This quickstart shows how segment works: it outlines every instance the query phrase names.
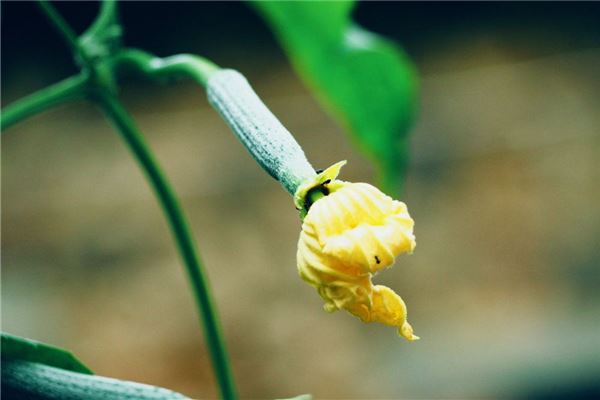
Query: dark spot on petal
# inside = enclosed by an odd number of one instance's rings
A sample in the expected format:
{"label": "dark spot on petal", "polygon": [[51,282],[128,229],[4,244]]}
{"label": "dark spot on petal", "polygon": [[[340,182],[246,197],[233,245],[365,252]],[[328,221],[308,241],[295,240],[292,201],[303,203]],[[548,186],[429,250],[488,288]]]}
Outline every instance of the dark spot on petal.
{"label": "dark spot on petal", "polygon": [[375,259],[377,264],[380,264],[381,262],[381,261],[377,255],[375,255]]}
{"label": "dark spot on petal", "polygon": [[322,173],[324,170],[322,169],[317,169],[315,172],[318,174]]}
{"label": "dark spot on petal", "polygon": [[327,179],[327,180],[323,182],[323,186],[324,185],[331,183],[331,179]]}

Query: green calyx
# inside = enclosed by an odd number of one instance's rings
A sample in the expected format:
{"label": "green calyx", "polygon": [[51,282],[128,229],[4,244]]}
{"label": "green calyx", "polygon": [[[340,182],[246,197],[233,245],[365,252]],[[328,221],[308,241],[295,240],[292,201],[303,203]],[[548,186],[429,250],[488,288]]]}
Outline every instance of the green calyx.
{"label": "green calyx", "polygon": [[331,166],[319,173],[315,176],[306,180],[299,185],[294,195],[294,203],[297,209],[299,210],[301,219],[303,220],[307,214],[309,209],[315,202],[333,192],[340,189],[345,183],[336,179],[339,174],[341,169],[347,162],[345,159]]}

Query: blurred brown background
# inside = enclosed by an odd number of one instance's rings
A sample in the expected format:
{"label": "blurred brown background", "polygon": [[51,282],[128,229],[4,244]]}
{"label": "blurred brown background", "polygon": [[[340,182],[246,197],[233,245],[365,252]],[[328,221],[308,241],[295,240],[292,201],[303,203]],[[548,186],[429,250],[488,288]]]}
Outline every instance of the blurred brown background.
{"label": "blurred brown background", "polygon": [[[600,393],[600,207],[600,3],[361,3],[354,14],[360,23],[403,44],[421,72],[421,113],[412,134],[412,163],[403,198],[416,222],[417,250],[376,279],[398,291],[408,304],[411,322],[422,341],[410,344],[397,337],[392,328],[364,324],[345,313],[326,314],[317,293],[298,278],[294,259],[300,223],[289,196],[257,166],[205,100],[203,90],[186,82],[163,88],[143,82],[127,82],[122,93],[179,194],[193,228],[212,283],[241,397],[263,399],[311,393],[317,398],[588,398]],[[216,397],[213,378],[185,277],[162,214],[134,160],[97,110],[87,104],[74,104],[42,114],[10,129],[2,138],[2,330],[69,348],[98,374],[161,385],[201,399]],[[296,76],[263,22],[243,3],[141,3],[122,4],[126,43],[163,55],[193,51],[244,73],[270,108],[295,135],[315,167],[321,168],[348,158],[342,179],[373,182],[374,169],[336,122],[326,114]],[[67,51],[32,3],[2,2],[2,105],[75,72]],[[97,11],[94,3],[62,3],[58,7],[80,32]]]}

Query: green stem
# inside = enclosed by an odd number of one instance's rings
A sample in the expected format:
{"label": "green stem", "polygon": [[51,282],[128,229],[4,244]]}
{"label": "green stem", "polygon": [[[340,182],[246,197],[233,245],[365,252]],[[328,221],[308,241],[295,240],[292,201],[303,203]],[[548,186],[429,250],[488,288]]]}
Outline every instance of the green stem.
{"label": "green stem", "polygon": [[71,51],[82,65],[86,66],[90,66],[91,64],[86,54],[81,48],[79,44],[77,35],[70,26],[58,12],[55,7],[45,0],[38,0],[38,4],[47,17],[58,32],[63,38],[69,47]]}
{"label": "green stem", "polygon": [[[23,119],[60,103],[87,95],[98,103],[124,139],[144,171],[156,194],[169,223],[177,246],[184,262],[199,312],[214,370],[222,398],[228,400],[237,398],[236,392],[223,338],[221,333],[208,282],[194,244],[191,232],[175,195],[144,139],[132,119],[112,92],[118,70],[123,67],[129,67],[151,78],[169,81],[175,78],[190,77],[202,86],[206,86],[209,75],[219,69],[215,64],[198,56],[183,54],[161,59],[139,50],[124,50],[115,57],[110,43],[120,39],[121,28],[117,21],[115,1],[110,0],[103,3],[100,14],[93,24],[80,39],[53,6],[45,0],[38,0],[39,6],[67,43],[84,72],[29,96],[8,107],[1,116],[1,126],[2,130]],[[96,65],[90,57],[99,61]]]}
{"label": "green stem", "polygon": [[111,57],[121,46],[123,30],[118,21],[117,4],[115,0],[106,0],[101,3],[101,7],[98,16],[87,30],[78,38],[78,43],[82,51],[88,58],[88,60],[99,61],[104,60]]}
{"label": "green stem", "polygon": [[143,137],[136,127],[134,122],[117,98],[109,94],[101,92],[96,99],[103,110],[120,133],[146,174],[157,196],[170,224],[177,245],[182,256],[193,291],[206,337],[211,358],[221,393],[222,398],[227,400],[237,398],[236,392],[224,342],[221,334],[216,311],[213,305],[209,285],[195,247],[191,232],[175,195],[159,167]]}
{"label": "green stem", "polygon": [[140,50],[134,49],[128,49],[123,51],[115,58],[113,68],[124,70],[125,69],[132,69],[141,74],[160,81],[169,81],[189,77],[199,84],[205,87],[209,76],[220,69],[218,66],[210,61],[198,56],[190,54],[180,54],[164,58],[159,58]]}
{"label": "green stem", "polygon": [[105,0],[101,2],[99,14],[92,24],[82,36],[88,36],[92,37],[103,34],[103,30],[110,29],[111,25],[116,23],[116,14],[117,16],[116,7],[116,0]]}
{"label": "green stem", "polygon": [[81,99],[85,97],[88,78],[86,74],[79,74],[52,85],[19,100],[11,104],[3,109],[0,118],[1,131],[3,131],[14,124],[54,106],[70,101]]}

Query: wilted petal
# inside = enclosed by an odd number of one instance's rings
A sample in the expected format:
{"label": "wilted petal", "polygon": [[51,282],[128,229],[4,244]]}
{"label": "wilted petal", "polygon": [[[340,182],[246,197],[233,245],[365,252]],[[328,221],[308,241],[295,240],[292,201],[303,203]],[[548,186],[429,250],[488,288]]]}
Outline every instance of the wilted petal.
{"label": "wilted petal", "polygon": [[364,183],[351,183],[334,180],[341,167],[339,163],[322,173],[327,177],[317,176],[312,184],[305,185],[303,194],[297,196],[298,204],[303,204],[303,196],[316,188],[327,194],[309,207],[304,220],[298,247],[298,267],[301,277],[316,288],[325,302],[325,310],[332,311],[343,308],[367,322],[378,322],[398,327],[400,334],[409,340],[419,339],[412,332],[412,328],[406,320],[406,307],[401,298],[386,286],[373,286],[370,279],[374,273],[393,264],[395,257],[403,253],[411,253],[416,245],[413,230],[414,223],[404,203],[394,200],[371,185]]}

